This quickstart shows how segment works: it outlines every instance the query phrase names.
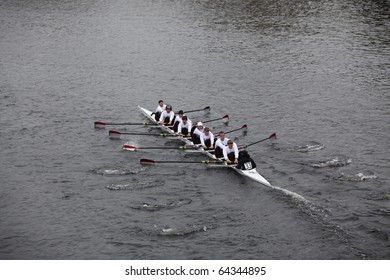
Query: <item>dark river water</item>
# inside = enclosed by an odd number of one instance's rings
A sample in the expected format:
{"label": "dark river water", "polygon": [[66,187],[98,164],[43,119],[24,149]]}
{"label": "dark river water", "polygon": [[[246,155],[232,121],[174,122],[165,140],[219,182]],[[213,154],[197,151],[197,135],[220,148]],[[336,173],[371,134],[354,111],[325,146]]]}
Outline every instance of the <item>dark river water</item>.
{"label": "dark river water", "polygon": [[[382,0],[311,0],[240,0],[100,0],[2,0],[0,7],[0,259],[362,259],[390,259],[390,40],[389,1]],[[93,129],[94,121],[127,122],[144,122],[137,104],[154,111],[160,98],[171,104],[174,110],[187,110],[211,107],[210,113],[196,112],[188,114],[192,120],[203,121],[229,114],[230,120],[227,125],[218,120],[208,123],[212,131],[229,130],[248,124],[248,133],[235,132],[229,135],[239,144],[247,144],[267,137],[275,131],[278,139],[255,144],[248,149],[260,172],[275,188],[266,187],[229,170],[212,168],[199,164],[187,164],[183,161],[205,159],[202,155],[176,150],[145,150],[134,152],[121,151],[121,146],[126,142],[140,146],[180,146],[178,140],[149,136],[125,135],[119,140],[108,139],[108,129]],[[141,158],[182,161],[184,163],[143,166],[138,163]],[[155,128],[139,126],[115,126],[117,130],[131,132],[158,132]]]}

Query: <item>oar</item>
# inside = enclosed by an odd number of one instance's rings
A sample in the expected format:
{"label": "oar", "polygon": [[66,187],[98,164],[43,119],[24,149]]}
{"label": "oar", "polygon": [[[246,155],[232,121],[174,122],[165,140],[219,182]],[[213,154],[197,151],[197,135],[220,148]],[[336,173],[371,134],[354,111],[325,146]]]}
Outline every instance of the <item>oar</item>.
{"label": "oar", "polygon": [[223,116],[224,117],[209,120],[203,121],[203,123],[207,123],[219,120],[224,120],[224,122],[228,122],[229,121],[229,117],[230,116],[227,115]]}
{"label": "oar", "polygon": [[269,137],[263,139],[249,144],[239,146],[239,148],[246,148],[255,144],[268,140],[274,138],[272,139],[276,139],[276,133],[272,133]]}
{"label": "oar", "polygon": [[121,123],[107,122],[103,122],[97,121],[95,122],[94,123],[94,128],[104,128],[108,125],[146,125],[154,125],[156,124],[146,122],[140,123]]}
{"label": "oar", "polygon": [[205,108],[201,109],[197,109],[186,111],[183,112],[185,113],[189,113],[201,111],[205,111],[210,112],[210,106],[206,106]]}
{"label": "oar", "polygon": [[159,161],[148,159],[141,159],[140,162],[140,164],[147,165],[153,165],[157,163],[185,163],[183,164],[192,163],[201,163],[205,164],[214,163],[219,163],[223,164],[223,162],[211,160],[193,161],[178,161],[174,160],[170,161]]}
{"label": "oar", "polygon": [[120,137],[120,135],[138,135],[155,136],[172,137],[178,137],[177,135],[165,133],[147,133],[129,132],[122,132],[114,130],[110,130],[109,133],[109,137],[113,139],[119,139]]}
{"label": "oar", "polygon": [[125,143],[122,147],[123,150],[132,151],[140,150],[145,149],[143,150],[150,149],[173,149],[180,150],[195,149],[198,147],[194,146],[186,146],[172,147],[168,146],[148,147],[138,147],[126,144]]}
{"label": "oar", "polygon": [[245,124],[240,128],[235,129],[225,132],[225,134],[237,131],[243,129],[246,131],[247,129],[247,125]]}

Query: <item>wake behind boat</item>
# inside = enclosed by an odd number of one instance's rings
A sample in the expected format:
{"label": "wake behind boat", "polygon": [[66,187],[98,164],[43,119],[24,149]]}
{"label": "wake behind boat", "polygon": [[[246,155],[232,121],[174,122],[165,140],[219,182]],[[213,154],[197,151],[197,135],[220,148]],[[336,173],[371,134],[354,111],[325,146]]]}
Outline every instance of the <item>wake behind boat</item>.
{"label": "wake behind boat", "polygon": [[[263,176],[259,174],[255,168],[248,170],[242,170],[235,167],[235,165],[227,165],[222,159],[216,158],[213,154],[208,151],[194,145],[192,141],[186,138],[181,136],[177,136],[177,139],[180,139],[184,143],[185,147],[196,147],[197,150],[202,153],[209,157],[213,161],[219,163],[220,165],[234,170],[240,174],[262,184],[266,186],[272,186]],[[153,112],[138,105],[138,107],[145,117],[151,122],[158,126],[165,133],[172,135],[176,135],[176,133],[170,128],[164,125],[161,125],[157,123],[153,116],[152,117]],[[270,139],[277,135],[273,134],[271,136],[265,139],[256,142],[251,144],[250,145],[261,142],[265,140]],[[249,145],[244,146],[241,147],[245,148],[249,146]],[[127,147],[124,145],[124,150]]]}

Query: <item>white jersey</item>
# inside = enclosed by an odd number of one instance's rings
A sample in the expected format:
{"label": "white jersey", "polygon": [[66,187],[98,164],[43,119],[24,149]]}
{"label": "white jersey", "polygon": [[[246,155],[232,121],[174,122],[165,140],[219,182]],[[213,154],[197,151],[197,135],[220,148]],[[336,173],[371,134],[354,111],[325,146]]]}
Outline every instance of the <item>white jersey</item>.
{"label": "white jersey", "polygon": [[166,106],[165,104],[161,107],[162,106],[158,105],[155,111],[155,113],[161,113],[165,110]]}
{"label": "white jersey", "polygon": [[193,134],[195,134],[199,136],[199,137],[203,134],[204,130],[204,129],[203,127],[200,131],[198,128],[195,128],[194,132],[193,130]]}
{"label": "white jersey", "polygon": [[169,117],[169,122],[171,123],[174,117],[174,113],[172,110],[169,114],[165,109],[161,114],[160,118],[160,122],[162,122],[166,119],[165,118]]}
{"label": "white jersey", "polygon": [[180,122],[178,126],[177,133],[182,134],[182,128],[186,128],[188,131],[188,135],[191,132],[192,124],[191,120],[187,120],[187,122],[185,125],[183,121]]}
{"label": "white jersey", "polygon": [[221,138],[218,138],[215,144],[215,147],[219,147],[222,151],[226,145],[227,147],[227,143],[229,139],[225,137],[224,140],[221,140]]}
{"label": "white jersey", "polygon": [[175,123],[178,122],[180,123],[182,120],[182,116],[181,118],[179,114],[176,114],[175,117]]}
{"label": "white jersey", "polygon": [[214,136],[212,132],[209,132],[207,136],[204,132],[200,136],[201,145],[205,146],[205,141],[209,139],[210,139],[211,146],[215,145],[214,144]]}
{"label": "white jersey", "polygon": [[236,159],[238,159],[238,155],[239,153],[238,148],[236,144],[237,143],[233,143],[233,145],[231,149],[229,146],[225,146],[223,150],[223,153],[225,160],[228,160],[228,154],[232,153],[233,152],[234,152],[235,158]]}

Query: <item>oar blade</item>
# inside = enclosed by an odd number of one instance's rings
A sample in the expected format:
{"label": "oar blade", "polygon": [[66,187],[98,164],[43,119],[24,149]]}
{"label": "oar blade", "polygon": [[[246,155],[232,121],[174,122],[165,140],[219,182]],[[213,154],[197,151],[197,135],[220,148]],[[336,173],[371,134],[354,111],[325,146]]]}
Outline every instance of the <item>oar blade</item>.
{"label": "oar blade", "polygon": [[94,122],[94,128],[97,129],[101,129],[106,127],[106,123],[104,122],[103,122],[98,121]]}
{"label": "oar blade", "polygon": [[112,139],[120,139],[120,137],[122,133],[118,131],[112,130],[110,130],[109,133],[109,138]]}
{"label": "oar blade", "polygon": [[130,145],[126,144],[125,143],[122,147],[123,150],[130,151],[136,151],[137,147]]}
{"label": "oar blade", "polygon": [[226,115],[222,118],[224,123],[227,124],[229,121],[229,117],[230,116]]}
{"label": "oar blade", "polygon": [[140,164],[145,165],[155,165],[156,162],[154,160],[148,159],[140,159]]}
{"label": "oar blade", "polygon": [[271,134],[268,139],[272,140],[276,139],[276,133],[275,132]]}

